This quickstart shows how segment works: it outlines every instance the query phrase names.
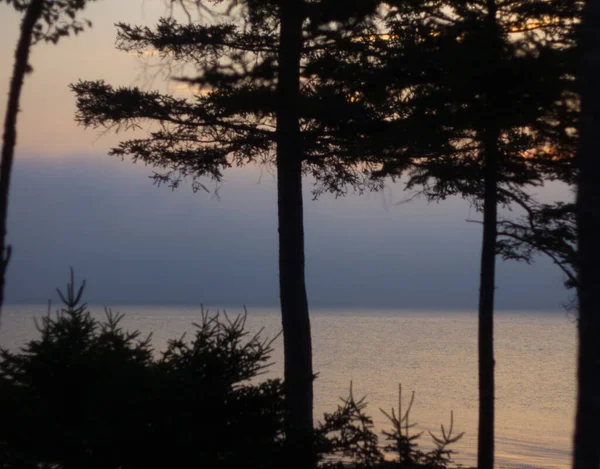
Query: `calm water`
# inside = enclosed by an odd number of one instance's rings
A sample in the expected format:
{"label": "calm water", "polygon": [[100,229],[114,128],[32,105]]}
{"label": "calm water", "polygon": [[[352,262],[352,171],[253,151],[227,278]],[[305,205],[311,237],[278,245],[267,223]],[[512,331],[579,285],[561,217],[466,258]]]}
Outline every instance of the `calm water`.
{"label": "calm water", "polygon": [[[473,466],[476,455],[477,415],[477,392],[476,315],[472,313],[448,312],[424,312],[316,310],[312,312],[314,367],[319,376],[315,383],[315,416],[335,409],[340,396],[346,396],[352,380],[355,396],[367,395],[370,411],[378,428],[387,428],[386,419],[379,409],[389,410],[398,403],[398,383],[402,383],[406,401],[409,391],[417,391],[411,417],[420,429],[438,432],[440,424],[449,425],[450,410],[454,410],[455,430],[467,433],[453,448],[458,451],[455,462]],[[569,466],[575,402],[575,355],[576,327],[572,319],[561,313],[499,313],[496,320],[497,422],[496,460],[498,466],[519,467],[561,468]],[[163,349],[168,339],[179,337],[198,317],[198,308],[155,308],[127,306],[113,309],[126,313],[125,326],[153,333],[155,349]],[[14,348],[36,335],[32,319],[46,312],[43,306],[7,306],[3,315],[0,342],[3,347]],[[280,330],[280,314],[274,310],[249,310],[248,327],[253,331],[263,328],[265,336],[275,336]],[[282,338],[277,341],[271,375],[282,375]],[[101,314],[103,308],[92,308],[95,314]],[[239,309],[230,309],[229,314],[239,313]],[[422,446],[428,447],[427,439],[423,437]]]}

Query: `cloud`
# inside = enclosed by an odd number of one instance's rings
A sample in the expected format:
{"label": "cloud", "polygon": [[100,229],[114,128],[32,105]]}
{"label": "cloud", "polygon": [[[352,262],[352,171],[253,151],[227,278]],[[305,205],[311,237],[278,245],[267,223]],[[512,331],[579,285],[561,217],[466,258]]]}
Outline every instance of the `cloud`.
{"label": "cloud", "polygon": [[[174,304],[224,306],[276,306],[278,301],[277,260],[276,183],[269,171],[252,168],[229,170],[218,195],[193,192],[185,186],[175,191],[154,187],[149,179],[151,168],[92,153],[65,159],[17,158],[10,205],[9,240],[15,248],[7,279],[7,302],[43,303],[54,296],[54,288],[65,284],[69,266],[88,281],[87,298],[91,304]],[[458,199],[431,205],[422,200],[399,204],[407,196],[396,185],[383,192],[343,198],[323,197],[315,202],[306,196],[306,249],[309,302],[314,306],[386,307],[420,309],[476,309],[481,228],[464,220],[476,216],[465,201]],[[501,262],[498,271],[498,307],[502,309],[558,309],[567,298],[558,269],[543,259],[532,266]]]}

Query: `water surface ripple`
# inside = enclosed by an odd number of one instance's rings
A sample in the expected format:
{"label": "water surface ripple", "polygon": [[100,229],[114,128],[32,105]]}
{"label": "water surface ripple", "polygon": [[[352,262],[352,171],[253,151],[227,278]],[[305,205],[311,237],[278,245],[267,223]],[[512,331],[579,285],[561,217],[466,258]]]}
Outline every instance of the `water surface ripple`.
{"label": "water surface ripple", "polygon": [[[439,431],[440,424],[448,425],[451,409],[455,417],[455,430],[466,432],[465,437],[453,448],[458,452],[454,461],[467,465],[475,464],[477,433],[477,318],[474,312],[362,311],[315,309],[312,313],[314,367],[319,376],[315,383],[315,417],[334,409],[340,397],[347,395],[351,380],[356,397],[367,395],[370,412],[378,429],[387,427],[386,419],[379,409],[389,410],[398,403],[398,383],[402,383],[406,402],[409,391],[416,390],[416,398],[410,419],[422,430]],[[497,385],[496,392],[497,425],[496,460],[498,466],[514,467],[567,468],[570,464],[570,450],[574,416],[575,388],[576,325],[565,313],[504,313],[496,314],[495,344]],[[125,306],[112,309],[126,313],[124,325],[153,333],[153,343],[156,350],[164,349],[167,339],[180,337],[198,318],[199,308]],[[37,335],[32,318],[44,314],[44,306],[7,306],[3,315],[0,342],[3,347],[14,348]],[[248,311],[248,326],[253,332],[263,327],[265,336],[275,336],[281,329],[279,311],[255,308]],[[274,361],[269,376],[282,376],[282,338],[275,343]],[[238,314],[242,308],[227,309],[229,314]],[[102,308],[94,307],[94,314],[102,315]],[[428,447],[427,439],[423,437],[422,446]]]}

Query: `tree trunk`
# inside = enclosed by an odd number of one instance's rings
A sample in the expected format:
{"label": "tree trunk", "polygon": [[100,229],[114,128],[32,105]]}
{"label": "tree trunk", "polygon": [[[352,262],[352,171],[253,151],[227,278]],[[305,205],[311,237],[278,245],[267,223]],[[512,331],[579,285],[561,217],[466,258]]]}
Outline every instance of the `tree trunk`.
{"label": "tree trunk", "polygon": [[494,309],[496,249],[497,233],[497,176],[499,155],[498,148],[498,132],[488,132],[485,137],[484,186],[483,228],[483,238],[481,259],[478,332],[479,380],[479,421],[478,444],[478,469],[494,469],[494,422],[495,418],[494,403],[495,396],[494,373],[495,366],[493,345],[494,327],[493,319]]}
{"label": "tree trunk", "polygon": [[[495,366],[493,340],[494,334],[495,265],[496,261],[498,185],[498,170],[500,156],[499,145],[499,131],[495,122],[495,84],[491,76],[488,76],[485,116],[485,129],[483,133],[484,157],[484,175],[483,230],[478,317],[478,350],[479,398],[478,455],[478,469],[494,469],[495,423]],[[498,39],[497,8],[495,0],[487,0],[487,23],[489,58],[493,68],[487,71],[490,75],[494,73],[493,65],[500,52]]]}
{"label": "tree trunk", "polygon": [[278,104],[277,115],[277,160],[280,294],[284,343],[284,372],[287,408],[287,422],[286,429],[289,451],[287,455],[290,464],[298,469],[314,467],[313,440],[313,377],[310,323],[305,282],[304,238],[302,188],[302,141],[299,124],[300,84],[300,62],[302,43],[302,16],[303,2],[299,0],[285,0],[280,3],[281,17],[281,38],[279,56],[279,71],[277,91]]}
{"label": "tree trunk", "polygon": [[600,91],[598,87],[598,80],[600,76],[600,0],[588,0],[585,8],[581,39],[581,63],[578,77],[582,100],[580,151],[578,157],[578,186],[577,203],[579,298],[578,396],[575,428],[573,465],[574,469],[598,469],[600,465],[600,202],[600,140],[598,133],[600,126]]}
{"label": "tree trunk", "polygon": [[21,92],[25,75],[27,71],[34,27],[41,15],[44,0],[32,0],[27,9],[20,28],[20,35],[15,54],[15,62],[11,81],[5,118],[0,169],[0,297],[0,316],[4,300],[5,273],[11,254],[11,246],[5,245],[8,210],[8,200],[10,181],[16,143],[16,126]]}

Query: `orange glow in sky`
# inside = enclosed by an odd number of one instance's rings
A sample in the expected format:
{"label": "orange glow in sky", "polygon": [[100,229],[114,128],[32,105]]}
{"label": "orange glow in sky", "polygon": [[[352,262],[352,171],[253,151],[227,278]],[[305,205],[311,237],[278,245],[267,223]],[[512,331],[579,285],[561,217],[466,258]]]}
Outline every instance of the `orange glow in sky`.
{"label": "orange glow in sky", "polygon": [[[39,44],[33,48],[30,62],[34,72],[26,77],[21,100],[21,111],[18,122],[17,156],[33,155],[43,157],[63,157],[93,151],[103,153],[120,141],[122,136],[109,132],[102,136],[95,130],[85,130],[74,122],[75,98],[67,86],[80,79],[103,79],[116,86],[136,85],[145,88],[156,88],[162,91],[169,91],[169,85],[155,69],[146,66],[148,57],[142,56],[137,58],[115,49],[116,22],[128,22],[132,24],[153,24],[168,10],[163,0],[98,0],[85,9],[81,17],[93,21],[93,27],[78,36],[63,39],[56,45]],[[21,15],[4,3],[0,7],[0,63],[4,64],[0,70],[0,111],[4,120],[6,101],[14,59],[14,51],[18,38]]]}

